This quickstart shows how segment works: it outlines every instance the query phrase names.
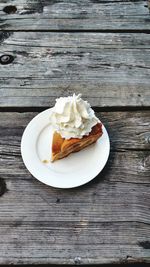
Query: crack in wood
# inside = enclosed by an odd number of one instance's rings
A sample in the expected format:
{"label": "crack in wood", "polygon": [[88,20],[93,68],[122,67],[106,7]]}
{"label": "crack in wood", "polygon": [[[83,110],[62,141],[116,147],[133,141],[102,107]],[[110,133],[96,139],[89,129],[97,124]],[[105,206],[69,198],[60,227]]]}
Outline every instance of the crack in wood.
{"label": "crack in wood", "polygon": [[117,28],[113,29],[68,29],[70,28],[62,29],[28,29],[10,29],[10,25],[8,24],[4,24],[6,25],[1,25],[1,29],[4,31],[8,31],[8,29],[5,30],[5,28],[9,28],[9,32],[32,32],[42,32],[63,33],[141,33],[150,34],[150,30],[148,29],[121,29]]}
{"label": "crack in wood", "polygon": [[[127,106],[114,106],[102,107],[92,106],[95,112],[120,112],[126,112],[145,111],[150,111],[150,106],[131,106],[125,105]],[[38,106],[30,107],[32,106],[27,107],[23,106],[19,107],[2,107],[1,105],[0,110],[0,112],[5,112],[3,113],[10,112],[22,113],[35,112],[39,112],[37,113],[44,111],[46,109],[50,108],[50,106],[47,106],[43,105],[42,107]]]}
{"label": "crack in wood", "polygon": [[[52,221],[47,221],[37,220],[39,221],[34,220],[26,221],[28,220],[18,221],[19,220],[13,221],[14,220],[10,221],[5,219],[0,223],[0,228],[4,226],[19,227],[19,226],[24,227],[28,226],[29,228],[33,226],[39,229],[40,230],[41,228],[48,229],[51,227],[55,228],[56,229],[73,228],[74,230],[74,225],[77,225],[79,222],[79,220],[67,221],[63,220],[59,221],[59,220]],[[109,221],[88,221],[88,228],[90,229],[98,227],[96,226],[105,227],[111,227],[113,224],[116,228],[121,222],[122,226],[125,225],[131,224],[130,225],[134,228],[138,226],[138,225],[142,227],[147,226],[147,228],[150,224],[146,222],[141,222],[137,220],[120,220],[114,221],[116,220],[111,220],[111,222]]]}
{"label": "crack in wood", "polygon": [[[124,1],[120,0],[90,0],[91,3],[98,4],[107,3],[105,4],[114,3],[123,3],[121,2],[126,3],[128,3],[130,1],[131,2],[135,2],[133,3],[137,2],[141,2],[141,0],[122,0]],[[148,0],[143,0],[146,1]]]}
{"label": "crack in wood", "polygon": [[[113,64],[109,63],[101,63],[99,64],[90,66],[89,64],[88,68],[94,69],[102,67],[100,66],[104,67],[117,68],[119,69],[121,67],[126,67],[130,69],[133,68],[137,68],[150,69],[150,66],[146,66],[129,64],[119,63],[115,64],[111,63]],[[71,67],[73,64],[71,65],[70,63]]]}

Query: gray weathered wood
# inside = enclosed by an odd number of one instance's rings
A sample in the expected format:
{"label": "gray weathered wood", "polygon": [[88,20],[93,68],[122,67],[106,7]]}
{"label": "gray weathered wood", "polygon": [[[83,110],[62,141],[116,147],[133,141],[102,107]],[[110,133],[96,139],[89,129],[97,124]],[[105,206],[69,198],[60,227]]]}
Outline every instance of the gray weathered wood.
{"label": "gray weathered wood", "polygon": [[[25,0],[6,1],[2,0],[0,4],[0,28],[4,30],[65,30],[119,30],[150,30],[149,17],[149,12],[148,7],[146,1],[92,1],[94,0],[74,1],[64,0],[62,1],[32,0],[29,1]],[[3,10],[7,5],[15,5],[17,9],[16,13],[10,14],[5,13]]]}
{"label": "gray weathered wood", "polygon": [[[103,122],[107,128],[110,136],[111,144],[111,152],[108,164],[101,177],[100,180],[102,177],[108,181],[114,182],[119,181],[133,183],[150,183],[150,164],[149,166],[150,158],[150,126],[149,122],[150,114],[149,110],[144,112],[112,112],[114,113],[105,112],[97,113],[97,115]],[[29,173],[25,168],[20,155],[20,143],[22,134],[24,129],[28,123],[37,113],[0,113],[0,154],[1,159],[0,170],[0,177],[7,179],[31,179],[32,176]]]}
{"label": "gray weathered wood", "polygon": [[0,197],[0,264],[32,264],[43,264],[47,263],[52,264],[73,264],[78,259],[81,264],[112,263],[119,263],[120,261],[131,262],[150,262],[149,250],[144,247],[149,241],[149,198],[148,185],[114,182],[112,183],[102,179],[75,190],[59,190],[53,189],[35,180],[19,180],[19,173],[16,179],[6,180],[7,192]]}
{"label": "gray weathered wood", "polygon": [[[82,264],[115,263],[119,263],[120,259],[125,262],[150,262],[149,251],[145,248],[149,241],[149,187],[148,189],[150,168],[149,169],[150,148],[146,136],[149,137],[149,112],[131,112],[97,113],[98,116],[103,119],[110,133],[112,148],[108,166],[104,172],[89,184],[77,189],[67,190],[60,190],[52,188],[40,183],[29,175],[22,162],[20,154],[20,139],[24,128],[29,121],[37,113],[0,113],[0,119],[1,123],[0,128],[0,152],[1,159],[0,170],[0,187],[4,187],[5,180],[7,190],[3,190],[0,200],[0,242],[1,246],[0,255],[0,263],[5,264],[38,264],[54,263],[57,264],[73,264],[77,262]],[[138,151],[139,148],[147,150]],[[130,147],[130,151],[126,150]]]}
{"label": "gray weathered wood", "polygon": [[[49,48],[51,49],[46,51],[53,54],[56,51],[52,49],[57,48],[60,53],[62,47],[66,53],[68,48],[70,48],[77,52],[77,49],[92,49],[90,48],[97,49],[136,49],[150,49],[150,39],[148,34],[144,33],[116,33],[82,32],[50,32],[17,32],[1,31],[0,39],[1,43],[1,49],[6,50],[6,52],[20,52],[20,55],[26,55],[34,53],[34,49],[41,47],[43,49]],[[41,51],[41,58],[45,54],[44,51]],[[59,56],[59,53],[56,55]]]}
{"label": "gray weathered wood", "polygon": [[56,97],[71,94],[74,92],[78,93],[82,93],[85,98],[89,97],[91,105],[96,106],[150,106],[150,92],[149,88],[150,80],[150,42],[149,35],[145,34],[126,34],[86,33],[56,33],[19,33],[8,34],[2,32],[1,39],[1,55],[6,54],[10,54],[15,57],[13,62],[8,65],[0,65],[0,92],[1,96],[0,101],[0,106],[6,107],[9,106],[52,106]]}
{"label": "gray weathered wood", "polygon": [[[91,264],[145,262],[150,263],[150,230],[149,226],[150,218],[149,210],[150,158],[150,110],[144,111],[141,107],[150,107],[150,40],[149,35],[150,25],[149,13],[146,1],[108,0],[87,0],[83,1],[71,0],[0,0],[0,55],[9,54],[14,57],[14,61],[7,65],[0,65],[0,105],[1,109],[0,118],[0,265],[17,264],[63,264]],[[73,92],[80,93],[96,108],[98,117],[102,120],[108,130],[111,142],[111,151],[108,163],[102,172],[90,183],[79,188],[68,190],[55,189],[38,182],[28,171],[21,160],[20,145],[22,133],[27,124],[37,113],[33,112],[22,113],[12,112],[5,113],[8,107],[15,108],[19,111],[31,110],[53,106],[57,97],[62,96],[67,96]],[[109,112],[99,112],[101,107],[110,107],[121,108],[135,107],[137,111]],[[11,10],[5,8],[10,5],[16,6],[17,11],[10,15]]]}
{"label": "gray weathered wood", "polygon": [[[150,152],[144,151],[120,151],[122,152],[116,151],[112,151],[110,155],[109,161],[106,167],[103,172],[96,178],[100,181],[101,179],[106,179],[111,182],[121,181],[127,183],[136,183],[140,184],[150,183],[150,169],[149,165],[150,161]],[[7,150],[5,145],[2,146],[2,151],[0,154],[1,159],[0,172],[0,177],[7,179],[26,180],[32,180],[31,174],[26,170],[23,163],[19,151],[18,153],[19,148],[16,144],[10,145],[14,142],[9,142],[9,147]],[[10,150],[13,150],[12,154]],[[13,147],[15,147],[14,151],[13,148]],[[5,153],[4,148],[6,151]]]}

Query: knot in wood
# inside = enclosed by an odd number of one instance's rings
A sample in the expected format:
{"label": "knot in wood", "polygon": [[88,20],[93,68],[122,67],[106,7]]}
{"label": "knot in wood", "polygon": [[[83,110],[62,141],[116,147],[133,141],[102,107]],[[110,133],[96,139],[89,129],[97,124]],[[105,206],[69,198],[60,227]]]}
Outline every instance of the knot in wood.
{"label": "knot in wood", "polygon": [[148,156],[144,158],[144,165],[143,163],[144,167],[144,168],[149,169],[150,167],[150,156]]}
{"label": "knot in wood", "polygon": [[4,180],[5,179],[0,178],[0,197],[7,191],[6,184]]}
{"label": "knot in wood", "polygon": [[14,58],[12,55],[4,54],[6,55],[2,55],[0,58],[0,64],[5,65],[9,64],[13,62]]}
{"label": "knot in wood", "polygon": [[140,246],[144,248],[145,249],[150,249],[150,241],[149,241],[145,240],[147,241],[142,241],[138,243],[139,245]]}
{"label": "knot in wood", "polygon": [[9,6],[5,6],[3,9],[3,13],[4,12],[7,14],[12,14],[16,13],[17,9],[16,6],[10,5]]}
{"label": "knot in wood", "polygon": [[150,145],[150,136],[147,137],[147,141]]}
{"label": "knot in wood", "polygon": [[77,256],[78,257],[75,257],[74,261],[75,265],[81,264],[81,258]]}

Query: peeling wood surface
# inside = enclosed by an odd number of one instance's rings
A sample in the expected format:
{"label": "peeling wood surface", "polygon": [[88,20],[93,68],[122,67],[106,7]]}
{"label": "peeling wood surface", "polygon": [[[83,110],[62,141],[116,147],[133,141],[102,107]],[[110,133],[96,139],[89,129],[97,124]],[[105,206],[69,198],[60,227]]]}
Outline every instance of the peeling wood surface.
{"label": "peeling wood surface", "polygon": [[[82,1],[70,0],[1,0],[0,4],[0,171],[0,265],[24,265],[28,264],[89,265],[97,264],[150,263],[150,215],[149,211],[150,195],[150,68],[150,19],[147,1],[107,0],[86,0]],[[79,188],[68,190],[55,189],[38,182],[28,171],[22,162],[20,150],[20,143],[23,131],[30,120],[43,109],[53,106],[57,97],[69,95],[73,93],[82,93],[84,99],[89,101],[108,130],[111,142],[111,150],[108,162],[104,169],[93,181]]]}
{"label": "peeling wood surface", "polygon": [[1,32],[1,50],[0,55],[10,54],[14,57],[14,61],[10,64],[6,65],[0,65],[0,92],[1,96],[0,101],[0,106],[4,107],[11,106],[17,107],[22,106],[30,107],[33,106],[53,106],[57,96],[72,94],[73,92],[82,93],[83,97],[88,98],[92,106],[149,106],[150,100],[150,92],[149,88],[150,80],[150,39],[148,34],[132,34],[110,33],[46,33],[34,32],[30,33],[20,32],[8,34]]}
{"label": "peeling wood surface", "polygon": [[[29,0],[31,1],[24,0],[6,1],[2,0],[0,4],[0,28],[3,30],[68,30],[137,30],[150,30],[150,26],[149,13],[148,6],[146,1],[115,1],[111,0],[101,1],[86,0],[82,1],[64,0],[63,1],[55,0],[51,1],[47,0]],[[17,8],[16,12],[12,12],[11,14],[4,12],[7,5],[12,5]]]}

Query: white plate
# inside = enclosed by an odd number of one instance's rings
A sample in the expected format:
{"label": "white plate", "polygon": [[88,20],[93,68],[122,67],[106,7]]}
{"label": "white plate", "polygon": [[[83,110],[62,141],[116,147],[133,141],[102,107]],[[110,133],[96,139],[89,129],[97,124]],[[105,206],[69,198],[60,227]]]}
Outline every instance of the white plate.
{"label": "white plate", "polygon": [[[107,162],[110,150],[110,144],[108,134],[103,124],[103,134],[96,143],[86,148],[79,152],[70,154],[69,156],[63,159],[57,161],[53,163],[50,162],[51,154],[51,147],[52,137],[53,131],[50,125],[49,120],[51,109],[47,109],[39,114],[30,121],[25,130],[22,137],[21,144],[21,152],[24,163],[26,167],[32,175],[40,181],[50,186],[58,188],[71,188],[75,187],[80,186],[88,182],[98,175],[98,174],[103,168]],[[49,163],[44,163],[45,159]]]}

